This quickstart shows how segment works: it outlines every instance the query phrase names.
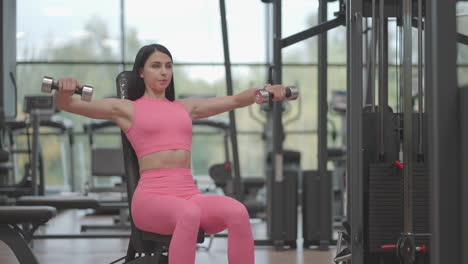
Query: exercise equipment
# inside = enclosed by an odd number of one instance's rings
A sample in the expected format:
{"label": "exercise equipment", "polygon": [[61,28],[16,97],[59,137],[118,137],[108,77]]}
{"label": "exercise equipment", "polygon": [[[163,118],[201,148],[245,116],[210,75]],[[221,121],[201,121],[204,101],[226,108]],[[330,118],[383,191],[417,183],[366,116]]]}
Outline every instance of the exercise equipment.
{"label": "exercise equipment", "polygon": [[[331,134],[333,139],[333,143],[327,146],[328,154],[327,152],[328,161],[333,164],[332,179],[333,204],[332,202],[334,221],[341,222],[346,216],[346,211],[345,207],[346,201],[346,126],[346,113],[347,91],[332,91],[329,103],[330,112],[339,117],[338,123],[340,123],[339,127],[341,127],[340,131],[337,130],[338,127],[332,119],[327,119],[332,128]],[[341,137],[341,142],[335,142],[339,134]]]}
{"label": "exercise equipment", "polygon": [[[272,63],[274,71],[274,76],[269,76],[270,84],[282,84],[282,49],[306,39],[315,36],[319,37],[318,53],[319,57],[318,78],[319,85],[318,100],[319,107],[318,114],[319,118],[318,131],[318,173],[320,178],[327,177],[327,113],[326,99],[327,95],[327,67],[326,32],[339,26],[346,24],[346,11],[344,8],[344,1],[340,1],[340,8],[335,14],[335,18],[327,21],[327,10],[326,6],[328,1],[321,0],[319,7],[319,24],[313,27],[287,37],[283,39],[282,32],[282,1],[272,1],[272,40],[273,44],[271,65]],[[289,187],[285,187],[289,184],[285,173],[286,161],[285,151],[283,148],[283,143],[285,136],[283,124],[283,101],[277,101],[269,105],[271,110],[267,115],[267,123],[265,136],[266,148],[266,153],[271,153],[271,170],[267,172],[267,177],[269,196],[268,206],[273,208],[269,213],[270,217],[273,222],[273,232],[269,233],[269,238],[274,241],[279,242],[284,241],[283,235],[288,227],[285,225],[286,221],[282,220],[283,215],[289,215],[288,207],[282,207],[283,202],[287,197]],[[331,241],[327,238],[331,238],[326,232],[322,232],[323,236],[320,240],[320,249],[327,249]],[[325,205],[324,208],[330,208],[332,205]]]}
{"label": "exercise equipment", "polygon": [[[265,179],[262,177],[245,177],[241,179],[242,185],[242,199],[239,201],[242,202],[246,208],[251,218],[265,218],[266,205],[266,201],[258,198],[258,193],[265,185]],[[209,175],[212,179],[217,187],[222,189],[224,195],[235,198],[234,187],[233,189],[234,179],[232,173],[232,168],[230,162],[215,164],[209,168]]]}
{"label": "exercise equipment", "polygon": [[[268,92],[265,88],[263,88],[257,90],[255,100],[257,104],[262,104],[267,103],[274,99],[274,95],[273,94]],[[287,86],[286,89],[286,99],[289,100],[295,100],[298,98],[299,94],[298,88],[295,86]]]}
{"label": "exercise equipment", "polygon": [[[41,91],[47,93],[52,93],[52,90],[58,90],[58,81],[54,81],[53,77],[44,76],[42,80],[42,82]],[[89,101],[88,102],[92,100],[92,98],[94,87],[89,85],[84,85],[83,88],[76,88],[74,93],[79,95],[81,96],[81,100],[85,101]]]}
{"label": "exercise equipment", "polygon": [[[20,183],[16,183],[13,169],[4,172],[10,176],[8,182],[0,187],[0,192],[11,197],[18,197],[24,195],[44,195],[45,191],[44,184],[44,172],[42,155],[39,144],[39,127],[48,127],[59,130],[59,134],[68,133],[71,140],[72,134],[71,132],[72,128],[71,122],[65,122],[68,120],[57,120],[52,117],[56,110],[53,104],[53,97],[40,95],[41,96],[30,95],[24,97],[23,112],[28,115],[25,120],[18,121],[16,120],[5,122],[3,128],[6,135],[8,135],[10,147],[9,151],[11,155],[25,154],[29,157],[24,169],[24,175]],[[27,137],[28,149],[22,149],[14,148],[15,142],[15,134],[25,133]],[[32,138],[29,132],[32,127]]]}
{"label": "exercise equipment", "polygon": [[[217,187],[223,191],[224,195],[235,198],[236,194],[234,188],[233,166],[231,157],[231,153],[229,145],[230,138],[230,124],[228,120],[217,117],[210,117],[208,118],[193,120],[193,126],[200,126],[214,128],[222,134],[223,138],[223,144],[224,162],[211,165],[208,171],[209,175]],[[242,202],[247,209],[251,218],[265,218],[266,202],[258,197],[258,191],[265,187],[265,181],[264,177],[253,177],[245,176],[241,178],[242,191],[239,202]]]}
{"label": "exercise equipment", "polygon": [[275,161],[276,158],[272,152],[268,153],[266,160],[266,174],[270,176],[267,179],[267,232],[269,237],[272,241],[274,248],[278,250],[283,249],[286,247],[293,248],[297,247],[296,241],[298,236],[297,232],[298,204],[298,179],[301,172],[301,168],[300,164],[301,158],[301,153],[293,150],[283,150],[282,154],[283,162],[283,166],[281,172],[281,182],[277,176],[273,174]]}
{"label": "exercise equipment", "polygon": [[39,263],[28,244],[32,238],[31,233],[41,225],[45,223],[56,215],[57,211],[55,208],[48,206],[0,206],[0,240],[4,242],[12,251],[15,255],[20,264],[37,264]]}
{"label": "exercise equipment", "polygon": [[[92,197],[96,197],[99,201],[100,207],[95,210],[96,214],[103,213],[107,213],[116,214],[113,220],[113,224],[107,225],[82,225],[80,230],[84,231],[92,229],[129,229],[130,227],[128,220],[128,206],[125,183],[125,171],[122,148],[120,146],[120,140],[118,127],[114,122],[107,120],[91,120],[84,124],[84,132],[88,135],[91,154],[91,174],[85,186],[85,195]],[[96,143],[98,135],[105,136],[107,140],[113,138],[118,140],[116,146],[106,146],[102,143]],[[101,179],[105,179],[114,183],[113,185],[99,186],[96,183]]]}
{"label": "exercise equipment", "polygon": [[[347,115],[349,138],[347,145],[348,154],[349,196],[350,205],[348,209],[350,220],[353,252],[338,252],[337,259],[349,254],[353,263],[400,263],[404,264],[429,263],[430,252],[420,249],[425,247],[430,248],[430,195],[431,186],[429,170],[430,166],[427,162],[430,146],[427,133],[422,133],[434,128],[425,125],[427,117],[422,108],[425,99],[433,103],[430,92],[428,98],[424,98],[422,70],[423,65],[422,36],[424,1],[417,0],[413,1],[392,2],[380,0],[366,0],[366,8],[361,11],[353,5],[350,13],[361,14],[355,20],[351,20],[348,43],[349,61],[348,97]],[[396,106],[393,110],[389,105],[388,76],[388,51],[389,17],[396,17],[397,35],[397,56],[396,93],[397,101]],[[419,57],[418,78],[419,88],[417,94],[418,109],[416,113],[414,104],[412,64],[412,27],[419,26],[418,43]],[[364,43],[368,59],[366,96],[363,104],[362,73],[363,69],[361,52]],[[362,39],[362,21],[366,23],[366,32],[370,32],[367,23],[372,18],[372,40],[370,44]],[[412,7],[413,2],[419,4],[417,9]],[[377,60],[379,73],[375,74]],[[375,79],[378,75],[378,93]],[[416,13],[419,19],[413,19]],[[432,65],[424,69],[433,69]]]}
{"label": "exercise equipment", "polygon": [[23,112],[27,114],[36,114],[41,116],[41,119],[46,119],[58,111],[54,106],[53,97],[49,96],[37,95],[27,95],[24,97],[23,106]]}

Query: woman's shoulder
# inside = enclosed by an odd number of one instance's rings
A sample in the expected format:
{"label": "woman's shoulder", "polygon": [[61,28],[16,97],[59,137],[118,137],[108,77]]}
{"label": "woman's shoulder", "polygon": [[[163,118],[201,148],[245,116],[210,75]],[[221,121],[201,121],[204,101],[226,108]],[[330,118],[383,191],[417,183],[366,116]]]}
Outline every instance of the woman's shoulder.
{"label": "woman's shoulder", "polygon": [[130,117],[133,115],[134,109],[134,105],[133,101],[126,99],[117,98],[113,97],[115,98],[109,98],[103,99],[110,103],[112,108],[114,112],[114,116],[121,117]]}
{"label": "woman's shoulder", "polygon": [[186,98],[182,99],[174,100],[174,102],[181,104],[187,108],[190,108],[194,103],[193,98]]}
{"label": "woman's shoulder", "polygon": [[114,101],[113,105],[120,109],[133,108],[134,102],[134,101],[128,99],[116,98],[111,98],[113,99],[109,99]]}
{"label": "woman's shoulder", "polygon": [[192,99],[193,98],[186,98],[182,99],[174,100],[174,102],[179,104],[185,107],[185,109],[189,112],[190,112],[192,108],[193,110],[194,103]]}
{"label": "woman's shoulder", "polygon": [[115,122],[125,131],[129,128],[133,120],[134,112],[135,110],[134,101],[126,99],[115,99],[119,102],[115,104],[117,113],[116,114],[116,118]]}

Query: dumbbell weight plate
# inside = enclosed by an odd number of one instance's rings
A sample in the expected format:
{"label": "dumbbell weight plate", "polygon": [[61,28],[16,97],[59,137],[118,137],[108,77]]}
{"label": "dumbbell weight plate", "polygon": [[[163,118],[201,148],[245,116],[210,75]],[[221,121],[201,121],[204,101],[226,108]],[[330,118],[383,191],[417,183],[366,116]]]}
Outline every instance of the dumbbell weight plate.
{"label": "dumbbell weight plate", "polygon": [[81,90],[81,99],[84,101],[91,101],[92,99],[93,92],[93,88],[92,86],[84,85],[82,89]]}
{"label": "dumbbell weight plate", "polygon": [[47,93],[51,93],[54,85],[54,81],[53,78],[46,76],[44,76],[42,82],[41,91]]}
{"label": "dumbbell weight plate", "polygon": [[[58,83],[54,81],[54,79],[50,77],[46,76],[44,76],[42,82],[41,91],[47,93],[51,93],[53,89],[58,89]],[[91,101],[92,99],[93,91],[93,87],[88,85],[84,85],[83,88],[76,88],[75,90],[75,94],[77,94],[81,95],[81,100],[86,101]]]}

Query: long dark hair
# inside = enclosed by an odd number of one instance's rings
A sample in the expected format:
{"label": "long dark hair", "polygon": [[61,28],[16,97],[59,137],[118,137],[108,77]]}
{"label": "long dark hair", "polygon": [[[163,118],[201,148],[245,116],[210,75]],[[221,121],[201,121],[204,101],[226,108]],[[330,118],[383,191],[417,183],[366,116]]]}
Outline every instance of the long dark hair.
{"label": "long dark hair", "polygon": [[[162,45],[158,44],[151,44],[142,47],[138,52],[135,59],[133,69],[134,74],[136,77],[136,83],[135,87],[131,87],[131,91],[128,91],[128,95],[130,100],[135,100],[143,96],[145,89],[144,79],[140,77],[139,70],[143,67],[147,60],[154,52],[158,51],[163,53],[169,56],[172,61],[172,56],[168,49]],[[175,100],[174,78],[173,74],[171,80],[165,91],[165,96],[168,100],[173,101]]]}

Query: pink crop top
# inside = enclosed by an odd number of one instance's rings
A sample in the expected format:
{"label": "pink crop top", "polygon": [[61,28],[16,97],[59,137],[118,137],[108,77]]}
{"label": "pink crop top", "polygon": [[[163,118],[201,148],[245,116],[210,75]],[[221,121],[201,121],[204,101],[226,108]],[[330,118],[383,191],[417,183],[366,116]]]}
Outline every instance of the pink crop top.
{"label": "pink crop top", "polygon": [[124,131],[133,148],[138,158],[148,154],[165,150],[180,149],[191,151],[192,135],[192,121],[186,108],[180,103],[176,101],[172,102],[166,99],[158,99],[142,97],[134,101],[134,110],[133,119],[130,127]]}

